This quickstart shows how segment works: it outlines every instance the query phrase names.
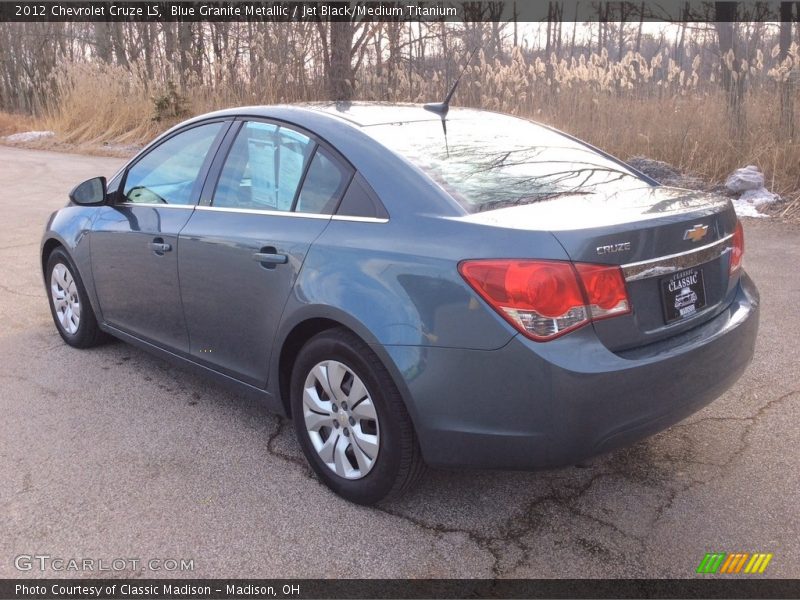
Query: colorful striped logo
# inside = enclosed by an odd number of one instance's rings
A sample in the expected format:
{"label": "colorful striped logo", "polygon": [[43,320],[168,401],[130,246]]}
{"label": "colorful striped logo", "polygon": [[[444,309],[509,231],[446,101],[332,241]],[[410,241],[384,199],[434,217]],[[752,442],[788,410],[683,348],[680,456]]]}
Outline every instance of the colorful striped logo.
{"label": "colorful striped logo", "polygon": [[774,555],[771,553],[707,553],[704,557],[697,569],[696,573],[707,574],[740,574],[738,573],[750,574],[763,573]]}

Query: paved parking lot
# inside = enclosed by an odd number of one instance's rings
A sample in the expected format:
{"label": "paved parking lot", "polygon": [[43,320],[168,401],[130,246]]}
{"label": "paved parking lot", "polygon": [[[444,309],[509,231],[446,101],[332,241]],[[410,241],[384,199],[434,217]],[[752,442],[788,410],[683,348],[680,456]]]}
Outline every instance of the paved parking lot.
{"label": "paved parking lot", "polygon": [[[329,493],[306,468],[289,423],[200,378],[119,342],[83,352],[63,345],[49,316],[39,266],[39,238],[48,214],[65,203],[67,189],[88,176],[113,174],[120,160],[0,147],[0,257],[3,273],[0,290],[0,577],[66,575],[49,571],[17,571],[14,556],[41,554],[65,558],[194,559],[194,577],[691,577],[705,552],[773,552],[767,576],[800,578],[800,307],[800,228],[763,219],[746,221],[746,266],[762,291],[762,321],[755,362],[732,390],[692,418],[651,439],[599,459],[587,467],[535,473],[493,472],[431,472],[415,493],[378,509],[354,506]],[[167,573],[125,571],[120,576],[161,576]]]}

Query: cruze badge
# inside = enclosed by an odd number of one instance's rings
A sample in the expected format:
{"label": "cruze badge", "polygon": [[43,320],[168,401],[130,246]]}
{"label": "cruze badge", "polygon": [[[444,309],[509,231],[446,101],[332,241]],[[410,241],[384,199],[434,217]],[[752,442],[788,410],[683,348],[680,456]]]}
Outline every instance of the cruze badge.
{"label": "cruze badge", "polygon": [[600,246],[596,248],[597,255],[601,255],[613,253],[628,251],[631,249],[631,242],[623,242],[619,243]]}
{"label": "cruze badge", "polygon": [[685,231],[683,239],[686,240],[690,240],[693,242],[697,242],[701,240],[706,236],[708,229],[708,225],[697,224],[692,228]]}

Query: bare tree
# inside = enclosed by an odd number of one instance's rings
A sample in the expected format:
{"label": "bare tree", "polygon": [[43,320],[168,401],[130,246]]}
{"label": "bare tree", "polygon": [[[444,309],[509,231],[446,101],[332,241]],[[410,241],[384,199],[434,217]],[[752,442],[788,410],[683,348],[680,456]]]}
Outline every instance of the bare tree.
{"label": "bare tree", "polygon": [[637,31],[635,47],[635,51],[638,55],[641,50],[641,45],[643,29],[643,25],[645,16],[645,3],[644,1],[640,3],[639,12],[639,23]]}
{"label": "bare tree", "polygon": [[721,65],[721,83],[726,95],[731,131],[735,135],[743,134],[746,124],[746,116],[744,108],[744,96],[746,71],[740,71],[740,62],[737,58],[738,43],[736,25],[738,14],[738,2],[715,2],[715,25],[718,37],[719,53]]}
{"label": "bare tree", "polygon": [[[782,136],[789,139],[794,139],[794,95],[793,91],[794,83],[789,73],[786,78],[780,82],[780,109],[779,130]],[[782,62],[788,59],[792,38],[793,7],[791,2],[780,2],[780,25],[778,61]]]}
{"label": "bare tree", "polygon": [[563,2],[549,1],[548,6],[546,45],[545,52],[548,57],[555,51],[557,55],[560,53],[562,32],[563,12]]}
{"label": "bare tree", "polygon": [[325,75],[326,89],[330,99],[340,101],[350,100],[354,97],[355,76],[363,61],[369,42],[374,31],[374,26],[368,20],[345,20],[337,18],[327,21],[321,20],[317,22],[317,28],[321,45]]}

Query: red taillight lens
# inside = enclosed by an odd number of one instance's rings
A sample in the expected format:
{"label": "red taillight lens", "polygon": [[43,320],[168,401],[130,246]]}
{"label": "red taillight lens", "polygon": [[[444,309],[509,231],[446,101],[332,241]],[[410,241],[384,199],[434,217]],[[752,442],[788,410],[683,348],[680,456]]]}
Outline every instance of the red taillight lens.
{"label": "red taillight lens", "polygon": [[550,340],[596,319],[623,314],[630,311],[624,281],[619,267],[557,261],[508,260],[477,260],[463,262],[458,266],[462,276],[497,312],[528,337],[538,341]]}
{"label": "red taillight lens", "polygon": [[570,266],[564,263],[538,263],[515,261],[508,264],[505,276],[505,286],[511,306],[518,309],[534,310],[544,317],[558,318],[575,306],[583,305],[582,295]]}
{"label": "red taillight lens", "polygon": [[630,311],[624,279],[620,267],[580,263],[576,263],[575,267],[578,272],[588,300],[591,317],[596,320],[626,313]]}
{"label": "red taillight lens", "polygon": [[744,253],[744,237],[743,228],[741,222],[737,221],[736,228],[732,240],[732,248],[729,271],[729,274],[732,275],[741,267]]}

